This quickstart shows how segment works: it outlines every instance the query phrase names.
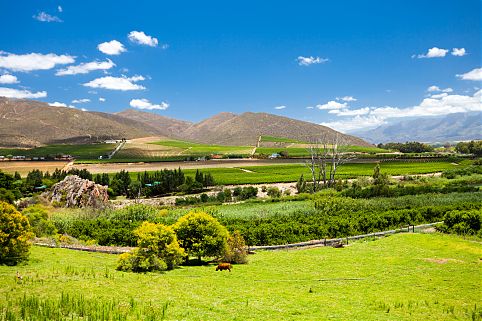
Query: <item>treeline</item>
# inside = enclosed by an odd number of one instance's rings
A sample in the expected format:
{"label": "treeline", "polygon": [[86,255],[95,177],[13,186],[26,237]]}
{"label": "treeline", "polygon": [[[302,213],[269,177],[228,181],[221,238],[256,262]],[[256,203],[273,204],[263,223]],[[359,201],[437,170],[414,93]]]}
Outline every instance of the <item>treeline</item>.
{"label": "treeline", "polygon": [[476,156],[482,156],[482,140],[477,140],[479,141],[462,142],[456,143],[458,144],[454,147],[458,153],[467,154],[472,154]]}
{"label": "treeline", "polygon": [[403,153],[416,153],[431,152],[435,149],[433,147],[427,144],[422,143],[418,142],[410,142],[402,143],[388,142],[390,143],[383,144],[381,143],[377,145],[377,147],[382,149],[397,150]]}

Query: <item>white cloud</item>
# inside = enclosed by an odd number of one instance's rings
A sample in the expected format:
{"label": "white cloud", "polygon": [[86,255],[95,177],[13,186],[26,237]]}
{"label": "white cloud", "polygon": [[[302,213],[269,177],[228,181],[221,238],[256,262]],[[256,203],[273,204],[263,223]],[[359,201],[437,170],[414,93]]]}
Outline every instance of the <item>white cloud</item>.
{"label": "white cloud", "polygon": [[478,112],[482,111],[482,90],[477,90],[472,96],[452,94],[445,92],[433,95],[431,97],[423,99],[421,103],[415,106],[404,108],[392,107],[388,106],[382,107],[366,107],[355,110],[332,110],[328,112],[340,116],[346,116],[355,115],[355,117],[347,120],[326,122],[321,124],[333,128],[343,132],[350,131],[357,129],[376,127],[384,123],[388,119],[408,117],[418,117],[441,116],[454,113],[474,112]]}
{"label": "white cloud", "polygon": [[306,109],[314,109],[314,107],[312,106],[307,106]]}
{"label": "white cloud", "polygon": [[44,12],[41,12],[36,15],[32,16],[35,19],[42,22],[63,22],[59,17],[48,14]]}
{"label": "white cloud", "polygon": [[78,99],[72,100],[72,103],[87,103],[91,101],[90,99],[85,98],[83,99]]}
{"label": "white cloud", "polygon": [[45,91],[35,92],[31,92],[27,90],[20,90],[11,88],[1,87],[0,88],[0,96],[6,97],[9,98],[16,98],[20,99],[27,98],[42,98],[47,96],[47,92]]}
{"label": "white cloud", "polygon": [[5,75],[0,75],[0,84],[14,84],[19,82],[16,76],[9,74],[3,74]]}
{"label": "white cloud", "polygon": [[144,32],[140,31],[132,31],[128,34],[128,38],[131,42],[142,45],[146,45],[152,47],[156,47],[158,44],[158,39],[147,35]]}
{"label": "white cloud", "polygon": [[415,57],[419,58],[432,58],[445,57],[448,52],[448,50],[435,47],[428,49],[428,52],[425,54],[420,54]]}
{"label": "white cloud", "polygon": [[100,97],[97,99],[101,102],[105,102],[107,100],[105,98],[101,97]]}
{"label": "white cloud", "polygon": [[126,91],[131,90],[141,90],[145,89],[145,87],[134,83],[146,79],[142,76],[134,76],[129,78],[124,76],[122,77],[117,77],[107,76],[105,77],[98,78],[86,83],[84,83],[83,86],[94,88],[101,88],[105,89]]}
{"label": "white cloud", "polygon": [[382,118],[374,116],[368,116],[364,117],[360,116],[357,116],[353,118],[348,120],[339,121],[325,122],[321,123],[321,125],[329,127],[344,133],[347,132],[360,129],[371,128],[377,127],[384,124],[385,120]]}
{"label": "white cloud", "polygon": [[52,53],[46,54],[33,53],[20,55],[2,52],[0,52],[0,68],[3,68],[14,71],[27,72],[35,70],[46,70],[54,68],[57,64],[58,65],[75,63],[75,57],[68,55],[57,55]]}
{"label": "white cloud", "polygon": [[466,55],[466,51],[465,48],[453,48],[451,54],[454,56],[464,56]]}
{"label": "white cloud", "polygon": [[341,100],[346,102],[350,102],[357,101],[357,99],[352,96],[345,96],[343,97],[336,97],[336,100]]}
{"label": "white cloud", "polygon": [[165,102],[161,102],[160,104],[153,104],[146,99],[132,99],[130,102],[130,106],[134,108],[149,110],[164,110],[168,108],[169,104]]}
{"label": "white cloud", "polygon": [[297,59],[298,64],[302,66],[308,66],[314,64],[320,64],[328,61],[330,60],[326,58],[314,57],[313,56],[307,57],[299,56]]}
{"label": "white cloud", "polygon": [[336,101],[329,101],[328,103],[324,104],[320,104],[316,105],[317,108],[321,110],[327,110],[338,109],[347,108],[347,103],[340,103]]}
{"label": "white cloud", "polygon": [[49,103],[49,106],[56,107],[61,107],[76,108],[76,107],[72,105],[68,105],[64,103],[58,102],[52,102],[54,103]]}
{"label": "white cloud", "polygon": [[127,51],[124,46],[123,44],[116,40],[113,40],[109,42],[105,42],[101,43],[97,46],[98,50],[105,54],[110,55],[118,55],[122,53],[123,52]]}
{"label": "white cloud", "polygon": [[62,13],[63,11],[63,9],[59,4],[57,8],[58,10],[58,12]]}
{"label": "white cloud", "polygon": [[287,107],[285,105],[281,105],[279,106],[275,106],[274,109],[281,110],[281,109],[285,109]]}
{"label": "white cloud", "polygon": [[468,72],[457,76],[458,77],[464,80],[482,81],[482,68],[476,68]]}
{"label": "white cloud", "polygon": [[433,85],[427,88],[427,92],[441,92],[448,93],[453,92],[453,89],[449,87],[444,89],[441,89],[440,87]]}
{"label": "white cloud", "polygon": [[67,68],[58,70],[55,74],[55,75],[60,76],[68,75],[85,74],[89,73],[90,71],[99,70],[107,70],[115,66],[117,66],[109,59],[105,60],[107,61],[94,61],[86,63],[82,63],[78,65],[74,66],[68,66]]}
{"label": "white cloud", "polygon": [[364,108],[353,110],[345,109],[341,110],[337,109],[331,110],[328,112],[331,114],[335,114],[338,116],[359,116],[368,114],[370,112],[370,108],[368,107],[364,107]]}

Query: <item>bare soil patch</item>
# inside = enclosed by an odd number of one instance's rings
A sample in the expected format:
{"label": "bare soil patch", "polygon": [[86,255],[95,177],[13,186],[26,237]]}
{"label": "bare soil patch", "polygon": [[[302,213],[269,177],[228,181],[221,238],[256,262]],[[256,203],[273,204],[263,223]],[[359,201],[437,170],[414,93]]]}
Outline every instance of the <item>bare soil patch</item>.
{"label": "bare soil patch", "polygon": [[26,176],[29,172],[35,169],[39,169],[44,172],[48,171],[51,173],[57,168],[61,170],[69,163],[62,161],[0,161],[0,170],[7,173],[14,173],[15,171],[19,172],[22,176]]}

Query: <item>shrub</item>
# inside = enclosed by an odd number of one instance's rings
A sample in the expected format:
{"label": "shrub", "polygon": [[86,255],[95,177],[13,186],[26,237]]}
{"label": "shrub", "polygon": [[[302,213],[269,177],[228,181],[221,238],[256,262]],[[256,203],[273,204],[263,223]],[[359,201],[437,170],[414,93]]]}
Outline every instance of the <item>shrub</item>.
{"label": "shrub", "polygon": [[267,195],[272,198],[277,198],[281,197],[281,191],[276,187],[269,187],[267,190]]}
{"label": "shrub", "polygon": [[197,257],[200,262],[202,257],[216,257],[220,256],[224,253],[227,243],[228,233],[227,229],[214,218],[205,212],[190,212],[179,219],[173,226],[182,247],[186,250],[188,254]]}
{"label": "shrub", "polygon": [[0,202],[0,264],[14,265],[21,261],[25,260],[28,258],[30,246],[31,245],[29,241],[33,236],[27,217],[26,217],[19,212],[11,205],[4,202]]}
{"label": "shrub", "polygon": [[40,204],[26,207],[22,212],[28,219],[33,232],[37,237],[50,236],[56,234],[57,230],[53,222],[49,220],[48,213],[47,209]]}
{"label": "shrub", "polygon": [[166,225],[145,222],[133,232],[137,237],[138,248],[130,253],[126,253],[121,256],[118,265],[118,269],[124,271],[129,271],[140,272],[170,270],[174,268],[180,264],[185,256],[184,251],[179,245],[176,235],[172,228]]}
{"label": "shrub", "polygon": [[243,264],[247,263],[247,257],[248,253],[247,253],[245,241],[240,232],[236,231],[227,239],[227,247],[224,254],[223,261],[226,262],[238,264]]}
{"label": "shrub", "polygon": [[482,209],[475,209],[473,210],[456,210],[447,212],[444,216],[444,223],[439,229],[447,233],[455,233],[461,235],[477,235],[482,236],[481,228],[482,224]]}

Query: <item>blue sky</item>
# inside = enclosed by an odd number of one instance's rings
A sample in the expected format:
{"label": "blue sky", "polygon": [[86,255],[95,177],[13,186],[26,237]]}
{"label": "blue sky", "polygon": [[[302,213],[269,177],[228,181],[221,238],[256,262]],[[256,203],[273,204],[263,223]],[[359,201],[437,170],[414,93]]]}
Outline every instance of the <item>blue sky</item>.
{"label": "blue sky", "polygon": [[1,0],[0,5],[0,95],[37,99],[56,105],[65,105],[88,110],[115,112],[131,107],[181,119],[197,121],[223,111],[238,113],[247,111],[267,112],[328,125],[344,132],[373,127],[405,117],[433,116],[481,110],[481,0],[425,1],[392,0],[384,1],[188,1],[18,1]]}

